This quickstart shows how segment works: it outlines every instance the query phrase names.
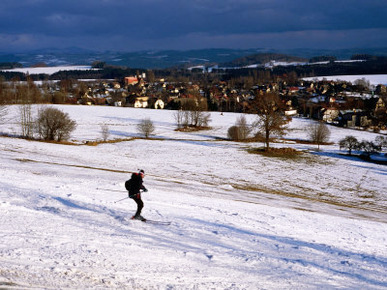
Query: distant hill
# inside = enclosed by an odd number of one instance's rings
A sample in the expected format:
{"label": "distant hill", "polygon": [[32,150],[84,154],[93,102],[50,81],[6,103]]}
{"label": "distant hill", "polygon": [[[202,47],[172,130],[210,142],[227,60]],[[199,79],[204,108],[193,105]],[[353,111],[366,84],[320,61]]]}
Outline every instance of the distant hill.
{"label": "distant hill", "polygon": [[196,65],[209,65],[228,62],[241,57],[257,53],[260,49],[239,50],[225,49],[209,49],[181,51],[174,50],[126,52],[114,52],[110,51],[102,52],[95,52],[72,49],[61,50],[49,49],[15,54],[9,53],[0,53],[0,62],[7,63],[5,62],[21,63],[23,66],[28,67],[40,63],[45,63],[49,66],[70,65],[89,65],[96,61],[101,61],[111,65],[128,67],[133,68],[156,69],[175,67],[188,67]]}
{"label": "distant hill", "polygon": [[305,49],[293,49],[273,50],[261,48],[249,49],[208,49],[181,51],[175,50],[163,50],[131,52],[121,52],[111,51],[99,52],[71,47],[66,49],[48,49],[38,50],[22,53],[16,53],[8,52],[0,53],[0,63],[18,63],[25,67],[29,67],[37,64],[51,66],[76,65],[90,65],[96,61],[101,61],[111,65],[133,68],[154,69],[159,69],[175,67],[190,67],[199,65],[212,66],[244,66],[256,64],[262,64],[274,60],[280,62],[301,62],[317,56],[332,56],[338,59],[349,59],[356,54],[366,54],[380,56],[387,56],[387,48],[363,49],[329,50]]}
{"label": "distant hill", "polygon": [[242,67],[254,65],[256,64],[263,65],[271,61],[284,62],[307,62],[308,60],[309,59],[305,58],[283,54],[275,53],[258,53],[260,54],[255,54],[242,57],[235,59],[230,62],[224,63],[220,66],[229,67]]}

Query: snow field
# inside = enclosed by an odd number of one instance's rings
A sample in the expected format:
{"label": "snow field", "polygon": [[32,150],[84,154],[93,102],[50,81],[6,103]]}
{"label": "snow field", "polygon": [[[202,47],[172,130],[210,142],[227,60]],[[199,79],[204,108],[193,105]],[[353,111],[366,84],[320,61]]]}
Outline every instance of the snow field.
{"label": "snow field", "polygon": [[[295,144],[275,144],[275,146],[292,146],[308,152],[299,160],[287,160],[264,157],[247,153],[246,147],[262,145],[219,141],[214,137],[225,137],[228,127],[234,124],[237,114],[212,113],[213,129],[206,132],[180,133],[174,131],[174,121],[170,111],[163,111],[102,107],[58,106],[76,119],[78,126],[71,139],[79,143],[100,138],[99,123],[108,122],[112,139],[138,136],[134,126],[144,117],[150,117],[156,124],[156,137],[164,140],[137,140],[93,146],[70,146],[0,137],[0,241],[0,285],[13,285],[17,288],[72,289],[102,288],[147,289],[318,289],[324,288],[385,289],[387,285],[385,275],[387,263],[386,191],[385,166],[337,156],[337,145],[323,146],[323,152],[313,152],[314,146]],[[146,171],[144,183],[150,191],[142,195],[145,204],[143,215],[152,220],[173,221],[170,226],[146,224],[128,219],[135,212],[135,202],[125,198],[124,182],[138,167]],[[308,120],[294,119],[288,138],[303,138]],[[0,131],[17,132],[16,119],[11,119],[0,127]],[[349,132],[333,126],[331,138],[334,142]],[[362,138],[374,139],[375,135],[367,132],[352,131]]]}

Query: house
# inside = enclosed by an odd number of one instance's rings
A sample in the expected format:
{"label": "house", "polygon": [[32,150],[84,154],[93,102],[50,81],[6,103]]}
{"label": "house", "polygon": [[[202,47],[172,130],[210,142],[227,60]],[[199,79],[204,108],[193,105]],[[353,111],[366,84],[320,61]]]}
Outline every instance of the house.
{"label": "house", "polygon": [[121,87],[120,83],[116,82],[114,82],[113,81],[112,88],[116,90],[121,88]]}
{"label": "house", "polygon": [[165,102],[159,98],[150,98],[149,101],[149,106],[150,108],[159,109],[164,109],[165,105]]}
{"label": "house", "polygon": [[288,116],[292,116],[297,115],[297,109],[296,109],[292,107],[292,103],[290,99],[289,101],[286,102],[286,106],[285,115]]}
{"label": "house", "polygon": [[134,85],[138,83],[139,82],[139,78],[138,80],[137,76],[128,76],[130,77],[126,77],[124,78],[125,84],[130,85]]}
{"label": "house", "polygon": [[295,95],[299,92],[299,88],[294,86],[290,87],[288,89],[288,95],[290,96]]}
{"label": "house", "polygon": [[342,126],[350,128],[357,127],[367,127],[371,125],[371,120],[368,119],[367,112],[360,110],[340,110],[339,115],[335,120],[339,126]]}
{"label": "house", "polygon": [[377,126],[381,128],[385,128],[387,125],[387,96],[380,96],[377,102],[375,107],[374,114],[377,124]]}
{"label": "house", "polygon": [[321,114],[322,109],[326,107],[327,100],[326,102],[327,97],[326,96],[318,95],[313,95],[315,96],[311,96],[301,99],[299,99],[300,105],[302,105],[302,113],[306,116],[316,119],[320,120],[322,116]]}
{"label": "house", "polygon": [[375,112],[383,111],[387,113],[387,96],[380,96],[376,104],[375,108]]}
{"label": "house", "polygon": [[149,97],[141,96],[143,97],[139,97],[135,98],[134,107],[137,108],[146,108],[148,107],[148,103]]}
{"label": "house", "polygon": [[335,121],[334,120],[338,118],[340,113],[339,109],[334,107],[330,107],[326,109],[325,109],[322,111],[323,115],[322,120],[328,123],[335,123]]}

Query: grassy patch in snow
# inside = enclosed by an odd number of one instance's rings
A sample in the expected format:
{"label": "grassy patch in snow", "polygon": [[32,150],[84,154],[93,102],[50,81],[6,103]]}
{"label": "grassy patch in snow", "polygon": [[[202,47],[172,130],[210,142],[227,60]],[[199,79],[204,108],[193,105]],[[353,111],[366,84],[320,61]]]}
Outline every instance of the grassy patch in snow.
{"label": "grassy patch in snow", "polygon": [[[346,208],[356,209],[370,211],[386,214],[386,208],[383,206],[379,206],[375,201],[371,200],[363,201],[365,200],[344,200],[339,197],[326,194],[314,193],[310,192],[310,189],[305,189],[305,193],[285,191],[285,190],[270,188],[262,186],[254,185],[248,185],[232,184],[233,188],[243,191],[256,192],[260,192],[268,194],[278,195],[286,197],[299,199],[304,200],[311,202],[318,202],[332,205],[340,207],[344,212]],[[384,218],[381,220],[375,216],[374,220],[385,222]],[[363,216],[361,212],[355,213],[358,216]],[[369,219],[369,215],[367,218]]]}
{"label": "grassy patch in snow", "polygon": [[[18,284],[11,282],[0,282],[0,286],[5,286],[14,287],[18,286]],[[0,288],[1,289],[8,289],[6,288]]]}
{"label": "grassy patch in snow", "polygon": [[198,126],[188,125],[190,126],[179,127],[181,128],[176,128],[175,131],[182,132],[195,132],[200,131],[213,129],[211,127],[205,126]]}
{"label": "grassy patch in snow", "polygon": [[44,164],[55,165],[71,167],[88,169],[104,171],[120,173],[126,173],[130,174],[134,172],[123,170],[113,169],[107,168],[95,167],[82,165],[72,164],[68,164],[55,162],[41,161],[24,158],[16,158],[17,161],[25,163],[30,162],[40,163]]}
{"label": "grassy patch in snow", "polygon": [[303,152],[297,150],[292,148],[270,148],[268,149],[261,147],[257,148],[250,148],[246,151],[252,154],[258,154],[267,157],[273,157],[285,159],[290,159],[295,160],[293,159],[298,159],[303,156]]}
{"label": "grassy patch in snow", "polygon": [[116,143],[130,141],[137,139],[133,137],[134,138],[121,138],[109,140],[103,141],[105,140],[87,141],[83,144],[90,146],[96,146],[100,144],[111,143]]}

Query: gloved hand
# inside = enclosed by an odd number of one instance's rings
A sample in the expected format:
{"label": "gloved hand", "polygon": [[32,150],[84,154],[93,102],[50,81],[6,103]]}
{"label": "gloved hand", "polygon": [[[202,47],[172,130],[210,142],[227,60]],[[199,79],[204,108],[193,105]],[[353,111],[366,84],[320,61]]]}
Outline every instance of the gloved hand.
{"label": "gloved hand", "polygon": [[143,190],[144,192],[148,192],[148,191],[145,187]]}

